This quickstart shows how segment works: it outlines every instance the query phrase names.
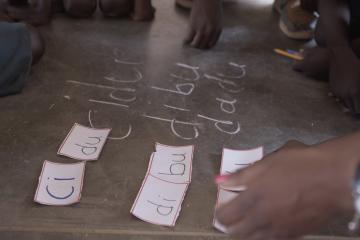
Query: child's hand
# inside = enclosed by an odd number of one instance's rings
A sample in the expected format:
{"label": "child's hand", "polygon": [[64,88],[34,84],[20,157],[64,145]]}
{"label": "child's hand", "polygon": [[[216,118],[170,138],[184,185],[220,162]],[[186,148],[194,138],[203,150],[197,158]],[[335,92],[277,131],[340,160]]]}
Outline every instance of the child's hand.
{"label": "child's hand", "polygon": [[337,97],[341,99],[344,104],[354,113],[359,114],[360,112],[360,61],[350,48],[346,47],[341,47],[343,48],[331,49],[330,74],[330,86],[333,92]]}
{"label": "child's hand", "polygon": [[190,26],[190,30],[185,40],[185,43],[197,48],[205,49],[213,47],[217,42],[221,34],[222,30],[222,5],[221,0],[194,0],[194,2],[191,13]]}
{"label": "child's hand", "polygon": [[14,20],[15,21],[22,21],[35,26],[42,25],[50,21],[51,15],[51,1],[49,0],[38,0],[35,5],[30,5],[18,7],[10,5],[6,5],[6,10],[10,18]]}
{"label": "child's hand", "polygon": [[304,59],[300,61],[296,61],[296,62],[293,67],[294,70],[297,71],[301,72],[308,76],[316,78],[322,80],[326,80],[328,79],[329,71],[330,59],[329,61],[330,55],[329,51],[327,48],[319,47],[315,47],[313,48],[305,49],[302,55]]}
{"label": "child's hand", "polygon": [[[353,146],[351,151],[346,147],[359,141],[359,135],[354,139],[340,139],[316,146],[309,146],[296,142],[291,142],[276,152],[271,154],[255,164],[228,177],[221,185],[226,186],[246,186],[247,190],[240,193],[238,197],[229,203],[222,206],[217,210],[216,215],[219,221],[226,226],[230,234],[242,239],[252,240],[265,239],[294,239],[305,234],[311,233],[341,214],[352,211],[351,183],[359,155],[353,152],[359,147]],[[352,156],[345,156],[344,152],[348,153],[352,152]]]}

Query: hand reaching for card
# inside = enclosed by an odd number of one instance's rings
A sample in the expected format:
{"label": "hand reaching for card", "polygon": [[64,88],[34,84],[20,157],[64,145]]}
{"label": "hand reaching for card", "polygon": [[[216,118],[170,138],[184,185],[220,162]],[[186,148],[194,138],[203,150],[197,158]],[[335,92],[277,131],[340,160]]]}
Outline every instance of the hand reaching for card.
{"label": "hand reaching for card", "polygon": [[219,222],[227,227],[229,233],[240,238],[249,240],[258,239],[292,239],[312,232],[340,214],[352,210],[351,182],[360,153],[355,143],[359,143],[360,133],[337,139],[314,146],[309,146],[296,142],[290,142],[283,147],[252,166],[227,177],[222,180],[221,186],[229,187],[244,185],[248,188],[231,202],[219,207],[216,214]]}

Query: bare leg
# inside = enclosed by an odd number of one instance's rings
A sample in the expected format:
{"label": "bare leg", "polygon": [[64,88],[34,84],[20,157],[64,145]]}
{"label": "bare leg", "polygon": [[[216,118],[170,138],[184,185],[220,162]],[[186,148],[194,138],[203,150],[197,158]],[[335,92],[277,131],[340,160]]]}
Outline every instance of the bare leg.
{"label": "bare leg", "polygon": [[31,44],[32,52],[32,65],[34,65],[40,61],[45,52],[45,44],[43,39],[39,31],[35,28],[30,25],[28,25],[28,29],[30,33]]}
{"label": "bare leg", "polygon": [[99,0],[99,6],[104,15],[108,17],[122,17],[129,16],[132,10],[133,6],[133,4],[131,0]]}
{"label": "bare leg", "polygon": [[136,21],[148,21],[153,19],[155,10],[153,6],[152,5],[151,0],[134,0],[134,12],[132,18]]}
{"label": "bare leg", "polygon": [[66,13],[73,17],[80,18],[84,18],[92,16],[96,9],[97,5],[97,1],[95,0],[63,0],[64,5]]}

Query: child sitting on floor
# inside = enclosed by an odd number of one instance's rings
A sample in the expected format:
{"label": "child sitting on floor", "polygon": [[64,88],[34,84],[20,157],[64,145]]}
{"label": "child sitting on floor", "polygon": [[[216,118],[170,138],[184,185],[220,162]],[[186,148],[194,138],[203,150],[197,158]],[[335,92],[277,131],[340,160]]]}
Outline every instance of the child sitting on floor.
{"label": "child sitting on floor", "polygon": [[152,20],[154,13],[154,9],[151,4],[151,0],[39,0],[35,1],[23,0],[7,0],[7,4],[6,9],[10,17],[16,21],[24,21],[34,25],[46,24],[50,19],[52,14],[55,12],[64,12],[73,17],[80,18],[84,18],[92,16],[96,10],[98,5],[105,16],[110,17],[125,17],[132,14],[133,20],[142,21]]}
{"label": "child sitting on floor", "polygon": [[[213,48],[220,37],[222,30],[222,0],[176,0],[177,5],[187,9],[191,9],[190,23],[189,32],[185,39],[185,43],[193,47],[203,49]],[[287,37],[300,40],[306,40],[313,37],[313,29],[311,25],[315,19],[314,13],[313,0],[275,0],[274,4],[274,8],[280,15],[280,29]]]}
{"label": "child sitting on floor", "polygon": [[18,93],[21,91],[29,74],[31,66],[37,63],[41,58],[44,52],[44,43],[39,33],[35,28],[22,23],[13,23],[8,15],[4,12],[4,7],[0,2],[0,82],[0,97]]}
{"label": "child sitting on floor", "polygon": [[318,46],[304,51],[304,60],[295,64],[294,69],[314,78],[329,80],[331,90],[353,113],[360,114],[360,60],[358,56],[360,55],[360,0],[318,0],[318,11],[320,16],[315,33],[315,39]]}

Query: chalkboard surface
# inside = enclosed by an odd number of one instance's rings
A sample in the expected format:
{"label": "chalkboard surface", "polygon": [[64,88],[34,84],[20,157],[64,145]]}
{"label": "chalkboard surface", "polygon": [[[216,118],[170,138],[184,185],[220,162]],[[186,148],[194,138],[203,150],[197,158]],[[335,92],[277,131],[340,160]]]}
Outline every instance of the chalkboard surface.
{"label": "chalkboard surface", "polygon": [[[328,85],[308,79],[291,70],[291,61],[273,53],[273,48],[300,48],[300,43],[289,40],[278,31],[278,17],[271,9],[271,1],[250,1],[226,2],[224,28],[220,43],[213,49],[205,52],[181,45],[187,29],[188,12],[175,7],[172,0],[155,0],[156,18],[152,23],[138,23],[127,20],[103,19],[100,14],[92,19],[76,20],[59,16],[49,25],[42,28],[47,44],[47,52],[40,64],[33,69],[32,74],[22,94],[0,99],[0,160],[0,239],[9,239],[110,239],[219,239],[225,237],[212,228],[212,219],[217,190],[212,179],[219,172],[222,147],[246,149],[264,145],[266,154],[279,147],[286,141],[294,138],[310,144],[354,131],[358,128],[358,123],[340,109],[336,102],[328,96]],[[160,227],[142,222],[131,216],[130,209],[145,175],[150,156],[156,142],[171,145],[195,145],[193,168],[193,179],[186,196],[178,222],[174,229]],[[32,202],[43,161],[48,160],[61,163],[69,163],[74,161],[56,154],[62,141],[75,122],[86,126],[100,128],[112,128],[110,139],[106,144],[98,161],[87,163],[81,203],[70,207],[45,207]],[[332,235],[345,235],[344,225],[335,223],[324,230],[321,234]]]}

